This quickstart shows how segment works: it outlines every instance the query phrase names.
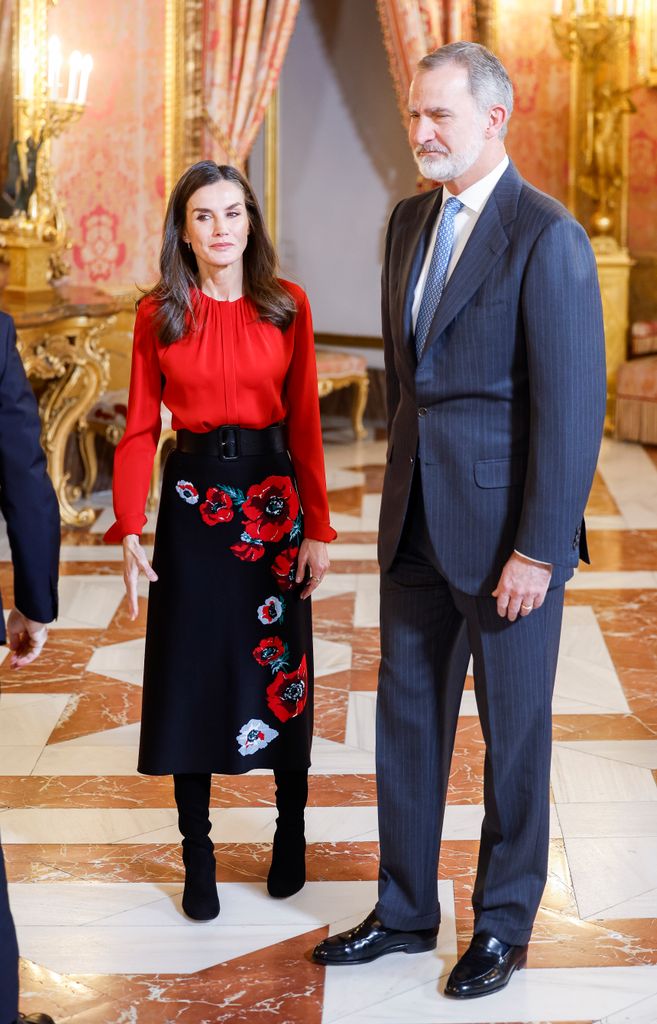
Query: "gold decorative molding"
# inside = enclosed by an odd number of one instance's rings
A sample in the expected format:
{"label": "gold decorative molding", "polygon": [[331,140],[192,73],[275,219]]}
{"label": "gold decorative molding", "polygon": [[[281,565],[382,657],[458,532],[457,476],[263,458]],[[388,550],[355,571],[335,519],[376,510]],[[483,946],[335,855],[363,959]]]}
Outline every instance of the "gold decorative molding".
{"label": "gold decorative molding", "polygon": [[188,166],[201,158],[203,122],[202,84],[203,68],[203,0],[166,0],[165,19],[165,192],[167,199],[179,177]]}
{"label": "gold decorative molding", "polygon": [[474,7],[474,22],[477,41],[495,53],[498,48],[498,23],[497,0],[475,0]]}
{"label": "gold decorative molding", "polygon": [[279,137],[280,107],[279,92],[277,88],[271,96],[264,119],[264,215],[267,227],[274,246],[277,247],[278,240],[279,194],[278,188],[279,170]]}
{"label": "gold decorative molding", "polygon": [[604,430],[611,435],[614,431],[616,407],[616,386],[618,370],[627,357],[627,344],[629,325],[630,272],[634,262],[626,249],[616,248],[606,243],[614,241],[607,239],[593,239],[593,247],[595,252],[602,299],[607,369],[607,411]]}

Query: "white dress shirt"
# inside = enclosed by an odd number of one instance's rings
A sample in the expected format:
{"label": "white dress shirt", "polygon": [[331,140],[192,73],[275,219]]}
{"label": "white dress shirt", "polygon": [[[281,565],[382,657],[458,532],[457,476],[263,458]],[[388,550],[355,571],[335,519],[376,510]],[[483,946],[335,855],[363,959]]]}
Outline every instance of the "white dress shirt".
{"label": "white dress shirt", "polygon": [[[454,219],[454,235],[453,246],[445,280],[446,284],[463,252],[467,242],[484,207],[495,187],[509,165],[509,159],[507,155],[492,171],[456,196],[463,206]],[[412,311],[412,325],[415,332],[416,323],[440,223],[446,202],[453,194],[444,185],[441,206],[432,231],[424,261],[415,290]],[[546,567],[549,563],[539,562]],[[517,554],[524,555],[515,549]]]}
{"label": "white dress shirt", "polygon": [[[509,159],[507,155],[492,171],[456,196],[463,206],[454,219],[454,238],[452,252],[445,280],[445,285],[452,274],[479,217],[492,192],[509,165]],[[438,230],[446,202],[453,194],[444,185],[441,206],[432,231],[422,269],[415,289],[412,310],[412,323],[414,332]]]}

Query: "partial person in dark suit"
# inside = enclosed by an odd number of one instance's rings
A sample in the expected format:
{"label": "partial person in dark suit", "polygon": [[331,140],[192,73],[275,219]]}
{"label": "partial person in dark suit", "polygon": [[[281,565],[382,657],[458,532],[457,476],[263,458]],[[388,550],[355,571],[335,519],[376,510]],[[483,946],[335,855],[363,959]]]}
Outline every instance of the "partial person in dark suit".
{"label": "partial person in dark suit", "polygon": [[[36,402],[16,348],[14,327],[10,317],[0,312],[0,507],[7,526],[14,572],[14,606],[8,616],[6,631],[0,602],[0,643],[10,642],[12,669],[21,669],[38,657],[47,639],[48,625],[56,616],[60,533],[58,504],[46,470],[46,460],[40,444],[40,422]],[[0,845],[0,1024],[13,1024],[18,1021],[34,1024],[52,1024],[52,1017],[38,1013],[27,1017],[18,1013],[18,951],[15,930],[9,906],[4,859]]]}
{"label": "partial person in dark suit", "polygon": [[449,977],[446,994],[464,999],[500,989],[526,960],[527,946],[547,876],[552,699],[566,581],[581,558],[588,561],[583,515],[594,473],[602,433],[606,394],[604,336],[596,264],[586,233],[561,204],[525,183],[507,157],[503,140],[513,105],[513,88],[500,60],[479,44],[461,42],[442,47],[420,61],[410,92],[410,142],[420,171],[443,187],[399,202],[390,219],[382,277],[382,311],[387,381],[389,444],[380,522],[382,656],[377,707],[377,774],[381,855],[378,905],[362,924],[317,946],[313,959],[329,965],[369,961],[394,950],[417,952],[434,948],[440,919],[436,875],[449,769],[466,668],[458,649],[463,624],[473,656],[476,698],[485,741],[484,816],[474,899],[474,940]]}

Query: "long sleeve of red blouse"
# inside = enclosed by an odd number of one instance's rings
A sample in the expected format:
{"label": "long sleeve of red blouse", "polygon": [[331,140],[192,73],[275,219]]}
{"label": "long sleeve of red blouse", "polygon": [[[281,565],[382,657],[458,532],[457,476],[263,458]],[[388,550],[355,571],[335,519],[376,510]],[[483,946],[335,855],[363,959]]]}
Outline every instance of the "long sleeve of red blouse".
{"label": "long sleeve of red blouse", "polygon": [[250,301],[221,302],[196,292],[198,328],[167,348],[159,342],[152,320],[155,305],[148,299],[140,305],[135,326],[126,431],[115,453],[113,488],[116,521],[105,535],[106,542],[115,543],[129,533],[140,534],[146,521],[144,513],[153,462],[161,428],[161,401],[172,411],[172,428],[204,432],[224,424],[260,429],[281,420],[286,420],[288,442],[304,514],[304,535],[311,539],[331,541],[336,535],[329,522],[312,322],[309,304],[303,291],[292,283],[282,282],[297,302],[297,315],[285,333],[260,320]]}

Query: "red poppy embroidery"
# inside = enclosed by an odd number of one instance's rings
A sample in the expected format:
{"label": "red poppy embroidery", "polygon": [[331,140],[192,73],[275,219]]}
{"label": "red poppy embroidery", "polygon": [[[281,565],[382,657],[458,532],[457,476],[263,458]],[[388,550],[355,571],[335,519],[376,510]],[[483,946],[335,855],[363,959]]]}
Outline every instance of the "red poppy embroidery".
{"label": "red poppy embroidery", "polygon": [[242,509],[245,519],[244,530],[250,537],[266,542],[277,542],[292,531],[299,511],[299,501],[298,496],[289,477],[270,476],[261,483],[249,488]]}
{"label": "red poppy embroidery", "polygon": [[308,691],[308,679],[306,658],[304,654],[298,669],[291,673],[279,672],[267,689],[267,703],[273,714],[282,722],[298,716],[303,712],[307,701]]}
{"label": "red poppy embroidery", "polygon": [[232,498],[223,489],[216,487],[210,487],[206,492],[206,500],[198,507],[203,520],[207,525],[211,526],[232,520],[234,514]]}
{"label": "red poppy embroidery", "polygon": [[296,584],[296,560],[299,552],[299,548],[295,546],[286,549],[277,555],[272,565],[271,570],[275,578],[279,588],[283,592],[291,590]]}
{"label": "red poppy embroidery", "polygon": [[286,649],[282,640],[278,637],[270,637],[260,641],[256,648],[252,652],[255,659],[260,665],[265,666],[279,659],[285,655]]}
{"label": "red poppy embroidery", "polygon": [[265,549],[262,543],[256,543],[242,540],[229,548],[237,557],[246,562],[254,562],[260,559],[265,554]]}

